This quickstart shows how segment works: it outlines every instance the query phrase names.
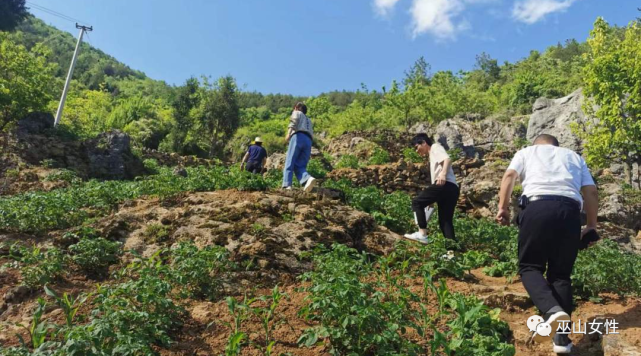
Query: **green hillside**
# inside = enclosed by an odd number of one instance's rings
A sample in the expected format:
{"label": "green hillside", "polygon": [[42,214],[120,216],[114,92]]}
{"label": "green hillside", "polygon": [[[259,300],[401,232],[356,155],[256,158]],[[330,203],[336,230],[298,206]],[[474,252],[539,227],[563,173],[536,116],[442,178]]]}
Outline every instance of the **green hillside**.
{"label": "green hillside", "polygon": [[[337,91],[306,98],[283,94],[267,94],[240,91],[233,77],[188,79],[179,87],[149,78],[84,42],[61,125],[70,133],[82,137],[91,137],[108,129],[120,129],[130,134],[137,145],[176,153],[225,158],[237,158],[251,138],[257,134],[267,138],[267,147],[271,152],[285,149],[282,137],[291,107],[298,101],[306,101],[318,132],[334,136],[353,130],[406,129],[419,122],[436,123],[460,114],[473,114],[507,120],[515,116],[529,114],[533,103],[539,97],[562,97],[583,86],[597,103],[609,107],[596,113],[609,127],[592,129],[586,136],[599,138],[587,146],[594,154],[587,157],[619,155],[624,150],[638,150],[639,124],[616,115],[616,102],[638,89],[635,64],[621,61],[617,58],[638,55],[640,31],[638,23],[633,21],[627,28],[612,27],[600,18],[586,43],[573,40],[551,46],[542,52],[534,50],[521,61],[500,63],[485,53],[478,54],[474,68],[469,71],[433,71],[424,58],[419,58],[406,72],[404,78],[390,79],[391,84],[378,90],[368,90],[365,86],[357,92]],[[24,71],[15,75],[38,79],[15,88],[7,87],[2,122],[9,126],[30,111],[54,111],[75,41],[72,35],[58,30],[30,16],[12,32],[1,32],[5,56],[32,54],[21,67],[5,68],[5,72]],[[636,95],[625,110],[636,114]],[[601,83],[614,81],[617,85],[608,87]],[[621,80],[611,79],[623,75]],[[601,144],[605,140],[614,144]]]}

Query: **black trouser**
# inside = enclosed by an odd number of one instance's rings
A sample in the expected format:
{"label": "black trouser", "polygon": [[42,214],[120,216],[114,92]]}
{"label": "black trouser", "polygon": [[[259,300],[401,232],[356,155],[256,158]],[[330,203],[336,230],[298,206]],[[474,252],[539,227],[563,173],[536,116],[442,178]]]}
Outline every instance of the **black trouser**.
{"label": "black trouser", "polygon": [[245,167],[246,171],[256,174],[258,174],[262,172],[261,162],[253,161],[248,161]]}
{"label": "black trouser", "polygon": [[437,203],[438,207],[438,212],[439,226],[444,236],[449,239],[455,240],[455,235],[453,223],[453,218],[459,195],[459,187],[455,184],[447,181],[443,186],[435,185],[431,185],[419,193],[412,201],[412,210],[414,211],[419,228],[423,229],[427,228],[427,222],[425,214],[425,208],[433,203]]}
{"label": "black trouser", "polygon": [[[530,202],[525,209],[519,215],[518,220],[520,229],[518,243],[519,271],[524,286],[536,306],[545,313],[555,306],[560,306],[566,313],[571,314],[573,304],[571,282],[571,275],[578,252],[581,231],[580,210],[578,203],[562,201],[543,201]],[[547,265],[547,280],[542,277]]]}

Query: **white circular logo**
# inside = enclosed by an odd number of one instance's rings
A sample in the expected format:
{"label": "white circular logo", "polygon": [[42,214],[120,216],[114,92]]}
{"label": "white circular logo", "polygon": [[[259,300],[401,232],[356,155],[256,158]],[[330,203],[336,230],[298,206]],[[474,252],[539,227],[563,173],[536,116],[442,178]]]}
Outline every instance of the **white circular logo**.
{"label": "white circular logo", "polygon": [[531,332],[535,332],[536,330],[537,325],[544,322],[544,318],[538,315],[534,315],[527,319],[527,325],[530,331]]}

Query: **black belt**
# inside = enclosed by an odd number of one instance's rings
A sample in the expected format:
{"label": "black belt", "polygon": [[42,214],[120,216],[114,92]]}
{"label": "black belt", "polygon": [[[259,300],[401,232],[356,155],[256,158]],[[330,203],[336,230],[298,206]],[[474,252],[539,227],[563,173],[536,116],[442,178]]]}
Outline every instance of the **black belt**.
{"label": "black belt", "polygon": [[522,195],[519,201],[519,207],[524,208],[530,203],[536,201],[558,201],[571,203],[575,205],[580,209],[580,202],[572,198],[567,197],[563,196],[553,195],[538,195],[529,197]]}

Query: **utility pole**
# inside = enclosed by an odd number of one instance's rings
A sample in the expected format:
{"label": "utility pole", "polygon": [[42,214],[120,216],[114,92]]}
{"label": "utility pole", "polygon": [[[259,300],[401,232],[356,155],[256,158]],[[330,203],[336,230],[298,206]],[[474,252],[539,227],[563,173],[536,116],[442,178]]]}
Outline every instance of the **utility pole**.
{"label": "utility pole", "polygon": [[80,31],[76,47],[74,52],[69,70],[64,87],[55,119],[54,126],[58,125],[60,121],[69,85],[71,81],[74,69],[82,40],[84,32],[89,32],[93,30],[94,27],[80,26],[76,22],[76,28],[81,30]]}

